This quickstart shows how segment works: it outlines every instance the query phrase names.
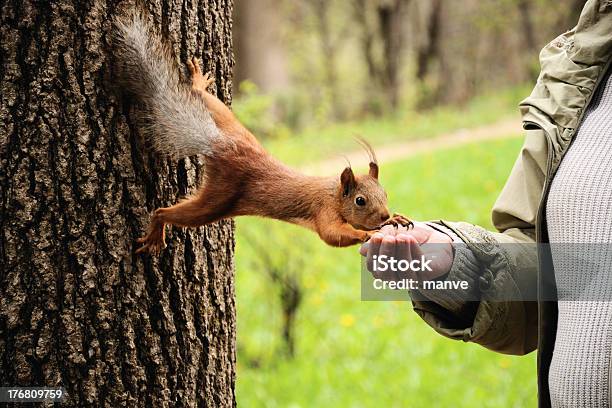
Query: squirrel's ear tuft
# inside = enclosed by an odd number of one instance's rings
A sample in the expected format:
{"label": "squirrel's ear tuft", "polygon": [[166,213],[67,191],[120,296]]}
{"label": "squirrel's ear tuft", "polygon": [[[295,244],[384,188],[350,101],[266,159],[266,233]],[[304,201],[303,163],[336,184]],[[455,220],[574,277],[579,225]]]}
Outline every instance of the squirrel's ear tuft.
{"label": "squirrel's ear tuft", "polygon": [[375,162],[370,162],[369,165],[369,175],[375,179],[378,179],[379,169],[378,164]]}
{"label": "squirrel's ear tuft", "polygon": [[354,174],[351,167],[346,167],[341,174],[340,178],[343,194],[344,197],[348,196],[351,191],[355,188],[356,182]]}
{"label": "squirrel's ear tuft", "polygon": [[357,141],[366,151],[370,159],[369,168],[369,175],[375,179],[378,179],[379,167],[378,167],[376,155],[371,145],[364,139],[360,137],[356,137]]}

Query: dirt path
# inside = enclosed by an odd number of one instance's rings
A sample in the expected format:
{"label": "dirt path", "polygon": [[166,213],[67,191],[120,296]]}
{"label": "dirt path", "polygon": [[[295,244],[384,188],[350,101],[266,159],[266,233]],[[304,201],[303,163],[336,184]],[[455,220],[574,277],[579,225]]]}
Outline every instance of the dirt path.
{"label": "dirt path", "polygon": [[[472,142],[500,139],[521,134],[521,121],[516,118],[502,120],[492,124],[470,129],[462,129],[432,138],[413,140],[379,146],[374,145],[379,163],[387,163],[404,159],[416,155],[438,149],[449,148]],[[352,163],[361,164],[367,156],[363,150],[357,150],[347,154],[302,167],[304,171],[310,174],[327,174],[346,166],[346,158]]]}

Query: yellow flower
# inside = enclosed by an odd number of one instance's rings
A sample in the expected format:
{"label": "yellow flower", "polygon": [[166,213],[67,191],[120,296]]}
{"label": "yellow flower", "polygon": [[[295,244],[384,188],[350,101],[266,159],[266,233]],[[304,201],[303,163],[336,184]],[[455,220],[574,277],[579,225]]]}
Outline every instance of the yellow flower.
{"label": "yellow flower", "polygon": [[499,366],[504,369],[505,369],[509,368],[511,364],[511,360],[507,358],[501,358],[499,362]]}
{"label": "yellow flower", "polygon": [[353,315],[349,314],[345,314],[341,316],[340,320],[340,324],[345,327],[350,327],[354,325],[355,321],[355,319]]}

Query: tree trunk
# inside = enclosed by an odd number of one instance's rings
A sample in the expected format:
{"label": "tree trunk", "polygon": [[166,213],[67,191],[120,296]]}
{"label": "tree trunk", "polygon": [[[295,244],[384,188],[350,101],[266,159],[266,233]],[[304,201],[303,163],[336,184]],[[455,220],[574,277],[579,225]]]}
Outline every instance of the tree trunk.
{"label": "tree trunk", "polygon": [[517,3],[524,40],[524,44],[527,52],[532,53],[536,53],[536,43],[535,36],[533,28],[531,12],[531,7],[532,5],[531,0],[519,0]]}
{"label": "tree trunk", "polygon": [[390,107],[395,110],[398,107],[400,86],[399,79],[399,72],[402,49],[402,34],[403,12],[406,0],[395,0],[388,2],[384,2],[379,5],[377,10],[378,14],[381,37],[383,45],[384,68],[383,70],[385,91]]}
{"label": "tree trunk", "polygon": [[442,0],[431,0],[431,10],[425,20],[425,43],[418,47],[417,52],[417,65],[416,76],[419,81],[423,82],[428,74],[430,66],[430,62],[436,57],[439,51],[441,15]]}
{"label": "tree trunk", "polygon": [[327,0],[318,0],[310,2],[314,10],[314,14],[316,18],[316,28],[320,39],[320,43],[323,59],[323,63],[326,89],[329,91],[329,96],[331,107],[332,119],[343,119],[344,114],[338,88],[338,81],[336,61],[336,57],[338,49],[338,41],[333,38],[333,32],[329,15],[330,15],[331,3]]}
{"label": "tree trunk", "polygon": [[[233,263],[233,223],[226,220],[202,229],[174,230],[167,235],[168,246],[159,257],[137,256],[135,240],[145,232],[151,210],[171,204],[196,187],[202,164],[196,157],[175,163],[149,152],[130,119],[129,106],[120,103],[111,83],[109,37],[114,16],[131,6],[112,0],[34,2],[30,0],[3,1],[0,10],[0,206],[0,386],[63,386],[67,392],[66,406],[235,406],[235,313]],[[193,55],[203,58],[205,68],[214,73],[220,98],[230,103],[232,65],[231,0],[202,0],[184,3],[165,0],[143,1],[179,61]]]}
{"label": "tree trunk", "polygon": [[359,38],[359,43],[368,71],[368,75],[369,79],[377,82],[376,86],[381,87],[383,86],[381,78],[381,74],[374,56],[374,46],[375,38],[374,31],[370,26],[368,19],[368,4],[367,0],[353,0],[353,8],[355,15],[355,20],[358,25],[360,33]]}
{"label": "tree trunk", "polygon": [[285,46],[282,40],[283,36],[282,28],[283,19],[282,8],[277,0],[235,0],[234,5],[234,53],[237,62],[234,73],[234,80],[237,85],[246,79],[254,82],[263,93],[287,90],[290,81],[287,63],[288,58]]}

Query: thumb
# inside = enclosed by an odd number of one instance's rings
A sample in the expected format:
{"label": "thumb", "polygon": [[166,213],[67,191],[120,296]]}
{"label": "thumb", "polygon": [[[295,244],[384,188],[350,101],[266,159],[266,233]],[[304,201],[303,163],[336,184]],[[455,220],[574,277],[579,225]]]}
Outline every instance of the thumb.
{"label": "thumb", "polygon": [[360,255],[365,257],[367,254],[369,246],[369,242],[367,242],[362,244],[359,250]]}

